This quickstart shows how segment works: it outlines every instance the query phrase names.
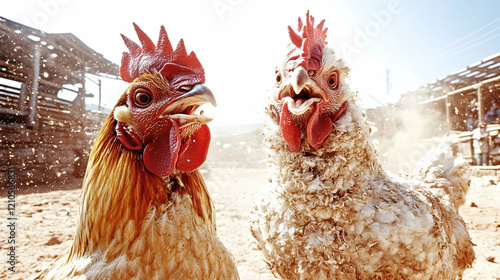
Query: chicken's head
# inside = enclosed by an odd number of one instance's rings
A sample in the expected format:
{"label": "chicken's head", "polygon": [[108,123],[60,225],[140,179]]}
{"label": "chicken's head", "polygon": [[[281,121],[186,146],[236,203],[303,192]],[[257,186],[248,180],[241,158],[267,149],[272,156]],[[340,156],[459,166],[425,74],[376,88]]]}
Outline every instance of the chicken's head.
{"label": "chicken's head", "polygon": [[187,54],[182,40],[178,43],[177,49],[173,50],[164,27],[161,27],[158,44],[155,46],[151,40],[138,26],[134,24],[136,31],[141,42],[142,47],[123,35],[124,42],[130,51],[123,54],[120,72],[122,80],[132,83],[120,99],[114,110],[113,114],[116,121],[116,135],[125,149],[141,152],[143,162],[146,169],[153,174],[164,177],[173,173],[175,169],[186,172],[194,171],[205,161],[210,141],[210,131],[206,124],[213,119],[196,113],[201,104],[210,103],[216,107],[215,98],[209,89],[204,85],[204,71],[199,61],[194,53]]}
{"label": "chicken's head", "polygon": [[323,29],[324,19],[315,27],[313,18],[307,11],[305,23],[299,18],[297,33],[289,26],[289,36],[291,40],[285,58],[275,70],[275,92],[271,101],[270,109],[279,125],[281,131],[290,151],[294,152],[300,149],[303,137],[314,148],[322,146],[334,127],[335,123],[347,107],[347,103],[343,88],[344,81],[347,77],[349,71],[341,59],[337,58],[332,49],[326,47],[326,34],[327,28]]}

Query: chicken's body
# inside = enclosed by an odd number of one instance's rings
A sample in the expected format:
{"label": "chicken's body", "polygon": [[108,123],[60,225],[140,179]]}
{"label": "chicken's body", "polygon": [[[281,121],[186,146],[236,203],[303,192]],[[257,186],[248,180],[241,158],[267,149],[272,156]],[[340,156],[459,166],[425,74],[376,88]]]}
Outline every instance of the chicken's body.
{"label": "chicken's body", "polygon": [[[304,129],[297,117],[293,119],[300,134],[300,146],[294,146],[293,137],[285,138],[292,134],[283,122],[287,107],[277,99],[268,112],[269,118],[266,125],[264,142],[269,155],[268,159],[269,183],[263,190],[256,194],[251,215],[251,230],[271,270],[283,279],[456,279],[462,275],[463,270],[471,266],[474,258],[472,244],[464,222],[446,192],[432,181],[421,181],[410,178],[392,178],[384,172],[369,138],[370,129],[361,110],[358,106],[355,94],[350,91],[341,72],[339,78],[342,84],[336,108],[333,128],[320,146],[309,134],[311,130]],[[322,63],[347,72],[347,68],[342,61],[328,63],[329,59],[336,60],[332,49],[324,48]],[[339,118],[338,109],[340,104],[348,104]],[[314,94],[301,91],[300,98]],[[296,108],[305,103],[294,100]]]}
{"label": "chicken's body", "polygon": [[[181,91],[181,97],[166,94],[172,92],[173,82],[157,71],[140,74],[118,103],[99,133],[92,150],[83,184],[79,223],[71,249],[48,268],[36,279],[235,279],[239,279],[233,257],[217,237],[213,204],[200,173],[196,169],[204,160],[203,152],[210,139],[205,139],[209,133],[202,116],[193,115],[194,110],[202,104],[213,98],[206,88],[199,86],[190,86],[191,91]],[[147,119],[148,107],[140,102],[137,110],[134,102],[149,101],[138,98],[148,92],[154,118]],[[156,104],[161,104],[163,98],[169,98],[158,113]],[[189,154],[189,148],[197,149],[201,153]],[[141,124],[149,125],[152,120],[155,124],[151,127],[141,128]],[[181,171],[187,168],[195,169],[191,171]],[[190,110],[182,109],[189,104]],[[142,42],[146,37],[139,35]],[[154,151],[148,155],[148,149]]]}

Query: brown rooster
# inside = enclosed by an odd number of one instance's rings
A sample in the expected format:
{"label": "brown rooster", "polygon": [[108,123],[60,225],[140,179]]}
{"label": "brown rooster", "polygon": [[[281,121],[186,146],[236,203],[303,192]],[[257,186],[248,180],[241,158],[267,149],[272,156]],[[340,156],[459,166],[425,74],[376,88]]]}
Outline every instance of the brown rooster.
{"label": "brown rooster", "polygon": [[92,150],[83,183],[79,222],[74,240],[69,252],[54,262],[36,279],[239,279],[233,257],[217,237],[213,205],[203,179],[197,168],[205,161],[210,141],[210,132],[206,123],[212,119],[202,115],[196,115],[195,111],[206,102],[216,105],[214,97],[209,89],[204,86],[204,70],[194,53],[187,54],[182,39],[174,51],[171,45],[164,27],[160,30],[159,41],[156,46],[138,26],[133,24],[143,47],[122,35],[130,52],[124,52],[120,71],[122,80],[132,83],[119,100],[100,131]]}
{"label": "brown rooster", "polygon": [[462,204],[469,185],[467,175],[468,165],[463,161],[454,158],[449,147],[441,147],[419,164],[416,176],[403,178],[392,177],[383,170],[369,136],[370,130],[355,94],[348,85],[349,69],[339,54],[326,46],[326,31],[323,20],[315,27],[313,17],[308,13],[304,22],[299,19],[298,32],[289,27],[291,41],[284,60],[275,69],[275,90],[269,104],[268,119],[265,129],[265,143],[268,153],[269,184],[255,196],[251,217],[251,230],[271,270],[283,279],[459,279],[464,270],[472,265],[474,258],[473,246],[465,224],[455,208]]}

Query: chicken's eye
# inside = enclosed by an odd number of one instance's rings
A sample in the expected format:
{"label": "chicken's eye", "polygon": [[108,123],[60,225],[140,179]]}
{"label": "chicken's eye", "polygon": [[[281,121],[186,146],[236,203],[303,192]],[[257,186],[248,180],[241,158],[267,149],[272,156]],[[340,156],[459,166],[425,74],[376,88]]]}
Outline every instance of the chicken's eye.
{"label": "chicken's eye", "polygon": [[143,89],[140,89],[136,92],[135,97],[135,103],[140,107],[146,107],[151,103],[152,99],[152,97],[150,93]]}
{"label": "chicken's eye", "polygon": [[328,78],[328,84],[331,89],[337,89],[338,87],[338,74],[339,73],[335,72]]}
{"label": "chicken's eye", "polygon": [[277,86],[281,85],[282,79],[281,75],[278,71],[276,74],[276,84]]}

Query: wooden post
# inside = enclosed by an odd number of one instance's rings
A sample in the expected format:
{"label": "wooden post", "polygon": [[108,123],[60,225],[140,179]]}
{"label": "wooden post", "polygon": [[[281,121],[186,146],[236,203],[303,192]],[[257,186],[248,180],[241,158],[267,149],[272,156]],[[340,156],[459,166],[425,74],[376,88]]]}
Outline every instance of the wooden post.
{"label": "wooden post", "polygon": [[450,113],[451,115],[450,105],[451,107],[449,95],[450,94],[446,93],[445,105],[446,115],[446,132],[449,136],[449,134],[451,130],[451,118]]}
{"label": "wooden post", "polygon": [[28,120],[28,127],[34,127],[36,123],[37,104],[39,87],[40,65],[41,48],[37,43],[33,48],[33,68],[31,72],[32,76],[31,77],[32,79],[31,90],[29,98],[29,102],[30,112]]}
{"label": "wooden post", "polygon": [[483,101],[481,89],[481,87],[480,85],[477,89],[478,107],[478,121],[481,122],[485,122],[484,118],[483,107]]}
{"label": "wooden post", "polygon": [[85,76],[86,68],[85,63],[82,63],[83,67],[82,68],[81,77],[81,82],[82,87],[78,89],[78,92],[76,97],[73,101],[72,108],[73,113],[77,116],[78,116],[77,119],[81,120],[81,116],[85,111],[85,98],[86,92],[85,87],[86,89],[85,82]]}
{"label": "wooden post", "polygon": [[82,90],[83,96],[83,100],[85,100],[86,90],[86,62],[83,62],[82,65],[83,65],[82,70],[82,74],[81,81],[83,92]]}
{"label": "wooden post", "polygon": [[101,89],[102,85],[101,83],[101,79],[98,79],[99,94],[98,103],[98,111],[101,112]]}
{"label": "wooden post", "polygon": [[26,83],[22,83],[21,85],[19,101],[19,112],[22,114],[27,114],[27,100],[28,92]]}

